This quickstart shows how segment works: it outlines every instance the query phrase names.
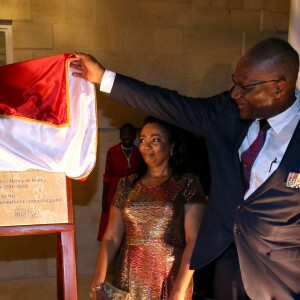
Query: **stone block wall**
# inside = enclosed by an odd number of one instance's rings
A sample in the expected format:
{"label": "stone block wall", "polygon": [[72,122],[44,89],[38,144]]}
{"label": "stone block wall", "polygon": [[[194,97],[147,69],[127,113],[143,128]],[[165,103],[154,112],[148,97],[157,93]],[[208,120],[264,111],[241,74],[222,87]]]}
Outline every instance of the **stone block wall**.
{"label": "stone block wall", "polygon": [[[14,62],[63,53],[78,51],[91,53],[107,67],[127,75],[136,77],[150,83],[167,87],[191,96],[205,96],[217,93],[231,86],[231,75],[234,71],[237,60],[246,49],[262,39],[271,36],[287,38],[290,0],[97,0],[0,0],[0,19],[12,20]],[[85,183],[73,182],[73,195],[76,230],[77,271],[79,275],[92,274],[99,245],[96,239],[101,209],[102,177],[107,149],[118,142],[118,128],[125,122],[131,122],[139,128],[144,116],[131,109],[110,101],[103,95],[98,93],[99,136],[98,159],[94,170]],[[55,238],[52,236],[30,237],[1,238],[0,255],[0,279],[55,276]]]}

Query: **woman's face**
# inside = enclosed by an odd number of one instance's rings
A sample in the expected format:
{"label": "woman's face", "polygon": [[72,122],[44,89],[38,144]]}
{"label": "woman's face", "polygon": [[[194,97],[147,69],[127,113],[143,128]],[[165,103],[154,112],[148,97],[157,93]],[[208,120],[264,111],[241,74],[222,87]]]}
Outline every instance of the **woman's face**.
{"label": "woman's face", "polygon": [[149,123],[144,126],[141,131],[139,149],[141,153],[144,160],[148,167],[154,167],[163,166],[164,164],[168,164],[169,159],[171,155],[172,144],[170,144],[169,137],[167,130],[156,123]]}

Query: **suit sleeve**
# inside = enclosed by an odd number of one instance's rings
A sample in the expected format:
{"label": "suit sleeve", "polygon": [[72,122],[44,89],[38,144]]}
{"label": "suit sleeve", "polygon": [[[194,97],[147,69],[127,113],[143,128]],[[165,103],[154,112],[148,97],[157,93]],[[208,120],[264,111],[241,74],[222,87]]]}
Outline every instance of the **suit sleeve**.
{"label": "suit sleeve", "polygon": [[193,132],[203,134],[210,127],[212,123],[221,113],[231,99],[228,91],[222,93],[222,94],[207,98],[196,98],[184,96],[175,91],[155,86],[150,85],[132,78],[117,74],[115,80],[113,87],[110,94],[111,99],[122,103],[147,114],[171,123]]}

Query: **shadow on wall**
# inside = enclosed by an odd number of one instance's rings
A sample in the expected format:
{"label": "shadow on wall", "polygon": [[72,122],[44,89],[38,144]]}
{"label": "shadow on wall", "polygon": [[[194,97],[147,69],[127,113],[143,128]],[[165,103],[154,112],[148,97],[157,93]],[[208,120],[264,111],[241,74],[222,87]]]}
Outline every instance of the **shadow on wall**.
{"label": "shadow on wall", "polygon": [[5,261],[16,260],[48,258],[52,257],[56,257],[56,234],[38,234],[40,235],[17,236],[1,237],[0,257],[0,261],[5,260]]}
{"label": "shadow on wall", "polygon": [[84,206],[89,204],[97,193],[98,187],[100,183],[100,179],[98,178],[99,170],[99,160],[97,156],[95,166],[93,170],[87,178],[86,181],[72,180],[72,195],[73,205],[84,205]]}
{"label": "shadow on wall", "polygon": [[136,128],[140,128],[146,115],[139,111],[131,108],[127,106],[108,99],[108,95],[107,97],[104,93],[97,92],[98,106],[98,118],[99,116],[98,123],[99,121],[98,128],[120,128],[123,124],[128,123],[132,123]]}
{"label": "shadow on wall", "polygon": [[231,76],[234,72],[234,68],[230,64],[218,63],[210,67],[205,73],[203,77],[203,80],[201,84],[203,88],[202,87],[203,94],[200,95],[206,97],[215,95],[231,88],[233,85],[231,78]]}
{"label": "shadow on wall", "polygon": [[56,272],[56,234],[41,234],[39,235],[17,236],[4,237],[6,236],[1,237],[0,258],[0,280],[7,280],[19,278],[34,278],[51,276],[55,276]]}

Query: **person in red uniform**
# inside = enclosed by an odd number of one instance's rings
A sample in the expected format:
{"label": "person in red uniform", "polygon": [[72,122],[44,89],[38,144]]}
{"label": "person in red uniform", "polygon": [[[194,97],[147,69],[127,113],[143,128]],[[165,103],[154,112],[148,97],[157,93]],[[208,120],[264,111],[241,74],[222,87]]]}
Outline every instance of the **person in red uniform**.
{"label": "person in red uniform", "polygon": [[106,160],[105,172],[103,176],[102,211],[100,221],[98,236],[98,240],[101,241],[107,226],[110,206],[118,184],[119,179],[126,176],[136,173],[138,169],[141,159],[141,155],[138,148],[134,144],[136,137],[136,128],[132,124],[126,123],[121,126],[120,131],[120,138],[121,142],[108,149]]}

